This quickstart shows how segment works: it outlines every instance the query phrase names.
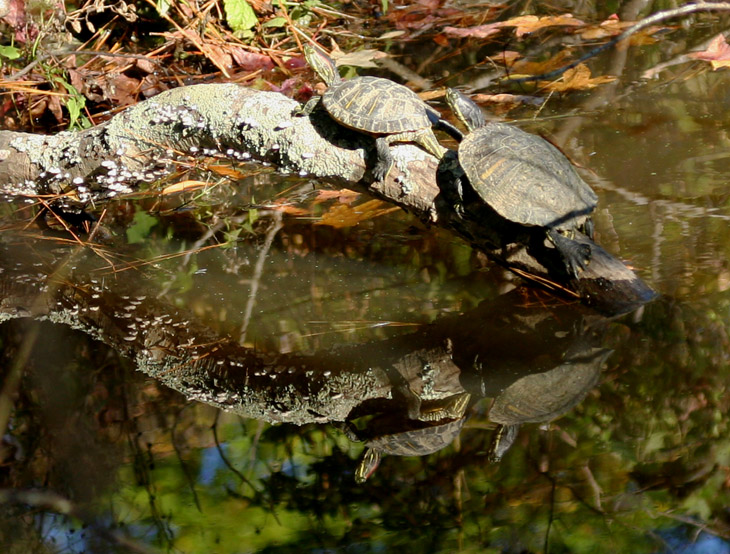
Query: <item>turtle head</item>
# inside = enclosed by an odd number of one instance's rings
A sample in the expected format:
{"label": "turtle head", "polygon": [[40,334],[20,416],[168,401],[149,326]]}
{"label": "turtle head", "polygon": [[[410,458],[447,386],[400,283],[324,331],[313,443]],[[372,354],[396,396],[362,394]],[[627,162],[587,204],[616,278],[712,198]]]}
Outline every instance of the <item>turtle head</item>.
{"label": "turtle head", "polygon": [[486,125],[486,120],[481,110],[478,105],[465,95],[456,89],[448,88],[446,92],[446,102],[457,117],[466,127],[470,132]]}
{"label": "turtle head", "polygon": [[339,73],[333,60],[318,48],[306,43],[303,47],[305,57],[308,63],[316,72],[325,83],[329,86],[339,81],[340,79]]}
{"label": "turtle head", "polygon": [[359,484],[363,483],[376,471],[381,459],[381,453],[373,448],[368,446],[355,472],[355,481]]}

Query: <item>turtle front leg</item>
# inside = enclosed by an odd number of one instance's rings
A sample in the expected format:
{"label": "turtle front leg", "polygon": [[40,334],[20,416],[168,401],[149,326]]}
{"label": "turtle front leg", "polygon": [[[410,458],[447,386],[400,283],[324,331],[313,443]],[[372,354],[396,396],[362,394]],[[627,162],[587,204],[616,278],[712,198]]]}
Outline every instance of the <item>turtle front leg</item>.
{"label": "turtle front leg", "polygon": [[399,135],[386,135],[376,139],[377,162],[372,172],[376,181],[384,181],[389,173],[394,163],[392,155],[390,152],[390,143],[393,142],[393,137],[397,137]]}
{"label": "turtle front leg", "polygon": [[299,117],[308,116],[317,108],[321,101],[322,97],[318,95],[314,95],[316,96],[312,96],[306,104],[302,106],[301,105],[292,112],[293,115]]}

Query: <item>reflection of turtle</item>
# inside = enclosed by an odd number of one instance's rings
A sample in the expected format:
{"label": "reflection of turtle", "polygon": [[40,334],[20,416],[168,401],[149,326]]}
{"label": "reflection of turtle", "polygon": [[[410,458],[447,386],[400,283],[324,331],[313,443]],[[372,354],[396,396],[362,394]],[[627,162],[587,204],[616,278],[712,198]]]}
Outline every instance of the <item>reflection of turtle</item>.
{"label": "reflection of turtle", "polygon": [[397,418],[392,414],[375,418],[369,422],[368,429],[359,431],[349,424],[344,430],[352,441],[366,441],[366,450],[355,473],[355,480],[359,483],[365,482],[378,467],[382,454],[402,456],[423,456],[443,449],[457,437],[466,419],[465,412],[470,399],[470,393],[459,393],[444,399],[426,411],[416,420],[401,416]]}
{"label": "reflection of turtle", "polygon": [[602,365],[613,350],[598,348],[585,348],[572,355],[561,365],[547,372],[528,375],[516,381],[508,387],[496,398],[489,412],[489,419],[498,424],[490,449],[490,460],[496,462],[500,461],[516,439],[520,425],[527,422],[544,422],[552,420],[572,409],[597,385]]}
{"label": "reflection of turtle", "polygon": [[314,97],[300,110],[299,115],[309,115],[320,102],[335,121],[355,130],[377,136],[376,145],[378,160],[373,172],[375,179],[381,181],[385,179],[393,164],[393,159],[389,149],[390,144],[396,142],[415,142],[437,158],[441,158],[445,150],[438,142],[431,128],[433,122],[437,122],[440,116],[408,88],[387,79],[368,76],[342,80],[332,59],[310,45],[304,45],[304,51],[307,61],[329,87],[322,97]]}
{"label": "reflection of turtle", "polygon": [[[572,240],[573,231],[580,230],[592,238],[592,224],[589,216],[596,206],[597,198],[594,192],[578,175],[569,161],[559,150],[543,139],[506,124],[498,123],[487,123],[479,107],[462,93],[449,88],[446,97],[449,106],[470,132],[459,145],[458,159],[474,193],[504,220],[523,227],[542,228],[563,257],[567,271],[573,276],[586,267],[591,257],[590,247]],[[463,198],[462,185],[458,182],[455,187],[459,203]]]}

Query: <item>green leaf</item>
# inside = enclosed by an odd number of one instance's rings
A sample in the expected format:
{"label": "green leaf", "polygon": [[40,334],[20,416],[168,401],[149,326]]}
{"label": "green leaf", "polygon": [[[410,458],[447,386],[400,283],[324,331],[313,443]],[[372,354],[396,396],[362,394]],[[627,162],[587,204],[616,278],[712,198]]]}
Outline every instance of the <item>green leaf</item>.
{"label": "green leaf", "polygon": [[142,211],[135,212],[133,223],[126,231],[128,243],[133,244],[141,242],[148,236],[152,228],[158,224],[158,219]]}
{"label": "green leaf", "polygon": [[168,14],[169,11],[171,6],[171,1],[169,0],[157,0],[156,4],[156,8],[159,14],[163,16]]}
{"label": "green leaf", "polygon": [[234,32],[246,31],[251,29],[259,22],[252,8],[246,0],[224,0],[224,4],[227,22]]}
{"label": "green leaf", "polygon": [[9,59],[7,60],[12,60],[16,59],[20,57],[20,50],[12,46],[0,46],[0,56]]}
{"label": "green leaf", "polygon": [[284,27],[286,24],[286,19],[283,17],[274,17],[263,24],[264,27],[268,27],[279,28]]}

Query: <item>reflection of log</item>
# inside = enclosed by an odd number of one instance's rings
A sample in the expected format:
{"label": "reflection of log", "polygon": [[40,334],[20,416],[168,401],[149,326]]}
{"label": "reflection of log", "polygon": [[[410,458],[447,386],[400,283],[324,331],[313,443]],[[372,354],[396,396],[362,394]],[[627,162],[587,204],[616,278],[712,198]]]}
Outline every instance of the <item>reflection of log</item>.
{"label": "reflection of log", "polygon": [[394,146],[395,167],[385,182],[374,183],[366,168],[372,157],[373,142],[369,137],[351,132],[333,123],[325,113],[316,113],[310,118],[291,116],[298,104],[281,94],[257,91],[232,84],[183,87],[162,93],[125,111],[107,122],[88,130],[51,136],[42,136],[0,131],[0,194],[12,197],[41,194],[66,194],[71,198],[98,203],[105,198],[136,190],[140,182],[151,182],[172,171],[178,161],[202,155],[217,155],[240,161],[257,161],[271,164],[283,173],[296,173],[373,194],[401,207],[425,221],[451,230],[506,267],[543,282],[552,281],[556,286],[611,311],[621,311],[647,301],[655,294],[632,272],[619,261],[595,246],[600,263],[592,263],[576,282],[552,270],[551,251],[529,252],[517,245],[502,245],[504,238],[495,236],[496,230],[485,227],[485,221],[465,220],[454,217],[454,208],[437,199],[440,191],[436,183],[436,160],[417,146],[407,144]]}
{"label": "reflection of log", "polygon": [[[467,391],[476,397],[494,394],[524,374],[543,371],[560,364],[563,354],[578,339],[587,340],[579,324],[582,307],[563,303],[540,310],[533,306],[521,308],[515,304],[521,290],[463,315],[446,318],[415,333],[383,341],[345,347],[329,352],[290,355],[269,354],[245,347],[159,300],[126,272],[123,277],[87,278],[93,256],[84,261],[82,249],[72,262],[60,263],[56,252],[41,257],[32,248],[0,246],[0,314],[0,321],[22,317],[33,317],[67,325],[84,332],[134,360],[140,370],[192,399],[244,415],[274,422],[306,423],[350,420],[367,414],[400,411],[407,419],[423,418],[421,408]],[[58,268],[49,276],[43,275],[43,268]]]}

